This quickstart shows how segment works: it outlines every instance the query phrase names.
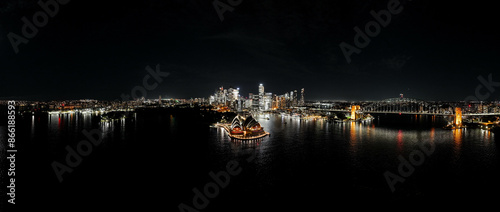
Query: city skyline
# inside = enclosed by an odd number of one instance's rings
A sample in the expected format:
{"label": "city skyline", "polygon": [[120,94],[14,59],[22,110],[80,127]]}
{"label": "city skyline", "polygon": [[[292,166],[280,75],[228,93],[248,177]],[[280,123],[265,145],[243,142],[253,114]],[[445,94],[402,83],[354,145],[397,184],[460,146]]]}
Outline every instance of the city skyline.
{"label": "city skyline", "polygon": [[442,205],[450,209],[449,199],[455,200],[455,205],[496,206],[496,196],[491,194],[500,190],[500,66],[498,60],[500,44],[496,7],[478,2],[418,0],[145,0],[138,1],[97,0],[0,0],[0,140],[2,169],[0,173],[0,211],[26,211],[33,206],[51,211],[92,210],[98,209],[152,211],[158,208],[181,212],[230,211],[294,211],[302,207],[312,211],[357,206],[376,207]]}
{"label": "city skyline", "polygon": [[[114,2],[89,1],[60,4],[57,11],[51,11],[33,1],[7,1],[1,5],[0,32],[0,67],[2,78],[0,99],[82,99],[89,98],[113,100],[141,83],[147,72],[144,67],[160,64],[162,71],[171,73],[146,97],[166,96],[185,98],[206,96],[210,94],[206,89],[224,85],[240,87],[243,93],[252,92],[254,84],[262,83],[278,94],[297,88],[308,88],[308,99],[377,100],[403,94],[419,99],[434,100],[461,100],[474,93],[480,76],[486,77],[500,68],[495,59],[499,45],[493,8],[472,4],[452,4],[428,1],[400,1],[401,9],[388,13],[387,1],[320,1],[312,4],[307,2],[255,1],[242,3],[231,12],[225,11],[222,22],[211,1],[182,1],[161,2],[150,0],[133,5]],[[50,14],[45,22],[33,21],[34,14]],[[30,26],[36,33],[22,33]],[[491,99],[498,99],[498,94],[493,92]],[[460,11],[468,11],[465,17]],[[494,82],[500,81],[494,74]]]}
{"label": "city skyline", "polygon": [[[500,100],[497,96],[494,96],[494,92],[489,93],[487,90],[494,91],[500,82],[492,81],[491,74],[487,77],[480,76],[475,89],[467,94],[463,94],[464,98],[451,100],[446,98],[442,99],[420,99],[410,95],[407,93],[395,93],[391,96],[387,96],[381,99],[365,99],[353,98],[343,99],[339,98],[325,99],[309,99],[301,97],[304,101],[314,102],[315,101],[349,101],[353,102],[364,101],[380,101],[386,99],[401,97],[401,98],[405,97],[427,101],[459,102],[472,102],[476,101],[493,102]],[[214,91],[207,91],[205,96],[198,96],[182,97],[170,96],[167,94],[163,94],[143,96],[138,95],[138,98],[132,98],[133,96],[128,95],[127,98],[122,97],[111,99],[101,99],[93,97],[81,98],[72,98],[68,99],[60,98],[34,98],[12,97],[0,97],[0,100],[37,101],[52,101],[85,100],[112,101],[134,101],[140,99],[157,99],[163,95],[163,99],[208,99]],[[213,90],[217,91],[226,88],[236,90],[239,92],[236,94],[243,98],[250,98],[253,93],[260,95],[260,87],[264,85],[263,83],[257,83],[258,86],[253,89],[242,89],[238,86],[219,86]],[[290,91],[294,91],[303,96],[304,87],[300,89],[293,89]],[[482,99],[478,99],[470,98],[479,95],[480,97],[483,90],[485,94]],[[281,92],[283,95],[289,93],[286,90],[285,92]],[[275,93],[270,93],[275,95],[280,93],[279,92]],[[283,88],[278,90],[284,90]]]}

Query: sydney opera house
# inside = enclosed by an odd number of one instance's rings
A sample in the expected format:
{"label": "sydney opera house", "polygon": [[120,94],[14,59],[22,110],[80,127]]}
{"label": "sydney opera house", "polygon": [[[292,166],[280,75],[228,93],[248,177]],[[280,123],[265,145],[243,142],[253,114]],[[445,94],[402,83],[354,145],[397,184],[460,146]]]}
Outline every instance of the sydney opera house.
{"label": "sydney opera house", "polygon": [[263,127],[251,116],[249,116],[245,118],[241,116],[237,115],[232,121],[230,126],[227,127],[230,127],[225,129],[229,131],[228,133],[231,138],[240,139],[256,139],[261,138],[267,135],[268,135],[268,133],[264,131]]}

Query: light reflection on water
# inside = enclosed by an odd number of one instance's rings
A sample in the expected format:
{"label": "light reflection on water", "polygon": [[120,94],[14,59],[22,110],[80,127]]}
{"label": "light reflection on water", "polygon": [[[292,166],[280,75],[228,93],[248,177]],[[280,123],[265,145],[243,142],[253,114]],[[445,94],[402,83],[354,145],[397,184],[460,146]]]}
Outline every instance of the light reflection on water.
{"label": "light reflection on water", "polygon": [[[342,191],[349,191],[390,193],[381,174],[388,170],[397,172],[399,154],[405,158],[423,142],[432,142],[436,144],[436,150],[416,172],[419,176],[407,181],[404,186],[415,187],[412,183],[418,184],[433,183],[434,178],[441,169],[449,170],[451,178],[466,173],[469,177],[456,180],[449,180],[449,184],[469,181],[470,176],[481,175],[498,169],[498,152],[494,134],[488,131],[476,129],[444,130],[438,124],[441,118],[433,116],[415,116],[396,124],[387,123],[390,119],[382,117],[366,123],[350,122],[340,124],[319,119],[309,120],[287,117],[271,116],[269,120],[262,118],[256,118],[271,135],[259,141],[245,142],[237,142],[231,141],[224,130],[206,127],[192,128],[192,121],[176,115],[169,115],[159,118],[154,115],[149,119],[133,114],[130,119],[110,122],[101,122],[96,114],[51,114],[45,118],[27,117],[32,134],[47,135],[49,144],[56,141],[65,145],[72,140],[78,141],[83,129],[100,129],[103,133],[103,143],[130,140],[130,152],[135,152],[138,143],[147,143],[146,148],[156,149],[157,156],[152,153],[150,162],[156,164],[151,168],[163,167],[165,163],[177,164],[181,168],[184,162],[178,158],[190,159],[208,168],[198,172],[193,170],[193,176],[206,176],[206,172],[220,170],[231,160],[244,161],[255,153],[255,159],[249,163],[242,163],[243,173],[233,181],[226,195],[221,195],[220,202],[225,202],[229,195],[237,197],[243,195],[265,197],[272,199],[277,195],[292,197],[306,194],[311,195],[324,188],[336,189],[341,186]],[[198,140],[192,141],[183,134],[189,135],[196,134]],[[193,182],[187,182],[187,190],[193,187]],[[106,156],[109,152],[100,149],[99,153]],[[171,156],[172,160],[165,160],[165,155]],[[136,137],[128,136],[131,132],[136,133]],[[91,158],[84,163],[93,163]],[[296,188],[301,192],[292,193]],[[476,173],[479,167],[483,172]],[[85,170],[79,173],[90,173]],[[93,164],[87,167],[98,166]],[[148,136],[149,140],[142,137]]]}
{"label": "light reflection on water", "polygon": [[[446,130],[433,126],[439,117],[434,116],[426,117],[416,115],[411,117],[411,122],[419,124],[429,124],[427,128],[414,129],[410,127],[404,128],[396,126],[387,126],[379,119],[366,122],[356,122],[336,123],[321,119],[311,120],[281,116],[271,116],[269,120],[262,118],[256,118],[265,130],[271,133],[271,137],[265,137],[258,145],[232,142],[227,136],[223,130],[217,129],[215,134],[217,143],[214,147],[219,149],[223,155],[229,146],[233,154],[241,150],[248,148],[264,149],[266,151],[272,151],[276,148],[291,154],[300,154],[309,143],[314,143],[318,146],[334,146],[348,153],[352,157],[356,157],[360,154],[369,152],[375,147],[379,150],[387,151],[382,154],[403,154],[416,148],[419,142],[429,141],[438,144],[451,144],[454,156],[454,160],[458,160],[463,151],[464,142],[475,143],[468,148],[474,148],[475,152],[495,150],[494,134],[490,131],[475,129],[466,129]],[[131,115],[133,129],[127,129],[127,121],[123,119],[107,122],[98,122],[99,118],[95,114],[83,113],[73,113],[69,114],[50,114],[47,119],[49,136],[58,138],[69,131],[79,134],[82,129],[91,129],[97,123],[105,138],[118,139],[125,139],[127,130],[138,130],[137,114]],[[175,115],[167,116],[170,133],[174,132],[179,129]],[[42,122],[41,117],[31,116],[31,137],[35,134],[36,129]],[[318,149],[319,153],[325,150]]]}
{"label": "light reflection on water", "polygon": [[[256,118],[267,131],[271,132],[271,137],[267,137],[257,144],[249,144],[231,141],[223,130],[217,130],[216,137],[217,145],[221,146],[230,145],[229,154],[239,155],[242,151],[251,154],[254,148],[257,153],[257,162],[261,167],[270,166],[279,158],[286,161],[293,161],[297,163],[314,163],[319,158],[326,161],[336,160],[341,163],[351,163],[355,166],[365,166],[369,164],[387,169],[395,168],[384,164],[397,164],[397,156],[401,155],[407,157],[411,151],[419,149],[419,144],[423,142],[430,142],[437,145],[436,152],[430,156],[435,156],[436,161],[453,164],[459,168],[464,161],[460,158],[465,154],[471,155],[470,160],[475,161],[482,161],[485,154],[489,158],[496,157],[497,153],[493,132],[476,129],[467,129],[447,130],[443,129],[438,125],[443,121],[441,117],[411,116],[410,125],[391,125],[379,120],[375,120],[363,123],[359,122],[335,123],[324,120],[308,120],[276,116],[271,116],[270,120]],[[223,150],[218,154],[224,154]],[[492,162],[496,166],[496,162]]]}
{"label": "light reflection on water", "polygon": [[[99,129],[102,133],[102,139],[126,139],[126,135],[127,119],[119,119],[111,121],[101,122],[98,114],[90,113],[75,112],[73,113],[48,114],[46,119],[39,116],[32,116],[31,121],[31,139],[33,139],[36,134],[37,127],[46,125],[49,138],[48,141],[53,145],[57,145],[53,142],[61,140],[61,138],[72,137],[76,139],[82,135],[82,130],[86,129],[87,130]],[[135,113],[130,120],[135,123]]]}

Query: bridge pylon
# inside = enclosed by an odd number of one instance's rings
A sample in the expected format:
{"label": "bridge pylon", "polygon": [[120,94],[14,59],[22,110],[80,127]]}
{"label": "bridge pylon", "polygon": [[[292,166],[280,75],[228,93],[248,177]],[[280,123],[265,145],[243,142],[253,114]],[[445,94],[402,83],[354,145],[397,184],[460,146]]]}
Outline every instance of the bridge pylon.
{"label": "bridge pylon", "polygon": [[357,111],[360,110],[360,105],[355,105],[351,106],[351,120],[356,120],[357,118]]}
{"label": "bridge pylon", "polygon": [[456,107],[455,110],[454,125],[457,127],[461,127],[462,125],[462,109],[460,107]]}

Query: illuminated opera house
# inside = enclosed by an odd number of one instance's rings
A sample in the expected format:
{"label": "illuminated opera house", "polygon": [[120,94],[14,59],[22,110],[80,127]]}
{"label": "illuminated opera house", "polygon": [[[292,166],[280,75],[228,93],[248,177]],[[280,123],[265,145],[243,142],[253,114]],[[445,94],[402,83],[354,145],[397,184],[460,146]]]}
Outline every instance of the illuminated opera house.
{"label": "illuminated opera house", "polygon": [[267,135],[269,135],[269,133],[265,132],[263,128],[252,116],[249,116],[245,118],[238,115],[232,121],[230,126],[227,126],[226,130],[229,132],[229,136],[232,138],[239,139],[256,139],[261,138]]}

